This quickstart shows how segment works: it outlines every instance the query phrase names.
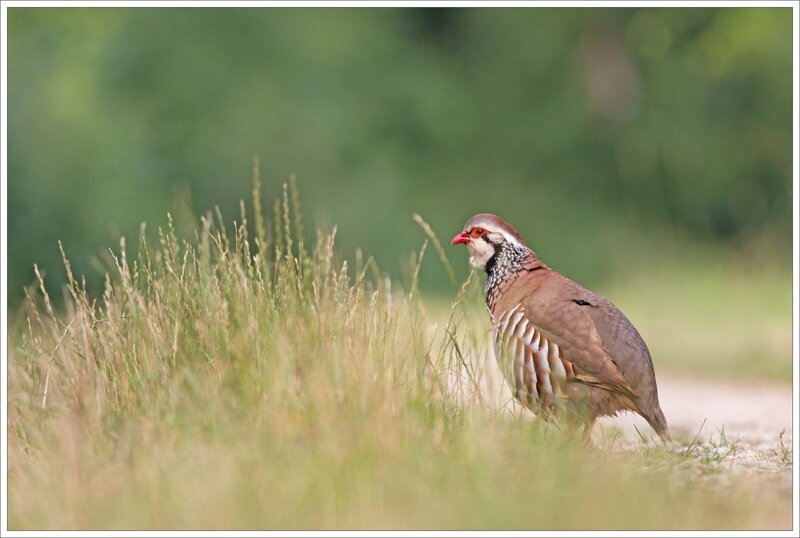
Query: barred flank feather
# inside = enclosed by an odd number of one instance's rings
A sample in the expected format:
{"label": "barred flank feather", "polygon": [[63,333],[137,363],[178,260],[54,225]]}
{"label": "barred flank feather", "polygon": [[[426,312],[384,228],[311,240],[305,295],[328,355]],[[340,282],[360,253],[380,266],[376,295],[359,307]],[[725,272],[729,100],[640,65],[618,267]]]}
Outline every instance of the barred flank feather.
{"label": "barred flank feather", "polygon": [[548,342],[526,316],[524,308],[519,304],[501,314],[493,329],[493,339],[495,354],[508,383],[513,387],[516,398],[533,412],[550,411],[566,393],[562,385],[568,380],[567,367],[572,371],[572,366],[559,355],[558,346]]}

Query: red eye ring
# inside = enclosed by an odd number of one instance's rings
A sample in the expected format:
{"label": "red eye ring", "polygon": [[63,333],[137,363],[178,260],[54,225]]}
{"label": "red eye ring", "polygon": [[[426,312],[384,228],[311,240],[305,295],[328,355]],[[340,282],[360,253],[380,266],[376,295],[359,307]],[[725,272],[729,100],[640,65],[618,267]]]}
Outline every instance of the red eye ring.
{"label": "red eye ring", "polygon": [[480,237],[484,235],[486,232],[486,230],[482,228],[478,227],[480,228],[475,228],[472,233],[472,235],[476,237]]}

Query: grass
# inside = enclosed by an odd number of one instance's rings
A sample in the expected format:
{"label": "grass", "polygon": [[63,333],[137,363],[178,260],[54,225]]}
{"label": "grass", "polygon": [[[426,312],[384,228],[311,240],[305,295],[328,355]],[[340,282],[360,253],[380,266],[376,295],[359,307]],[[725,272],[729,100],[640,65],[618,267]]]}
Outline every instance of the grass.
{"label": "grass", "polygon": [[784,438],[786,432],[781,430],[778,445],[775,447],[764,451],[763,456],[767,459],[771,459],[777,461],[780,465],[788,467],[792,465],[792,454],[791,441],[788,446]]}
{"label": "grass", "polygon": [[[124,242],[109,257],[109,274],[102,297],[91,297],[72,272],[63,311],[54,311],[44,281],[30,293],[21,327],[9,332],[9,529],[785,529],[791,527],[791,495],[734,477],[735,487],[720,488],[695,473],[678,472],[687,460],[711,468],[719,458],[687,439],[677,457],[671,449],[648,445],[632,450],[589,449],[491,398],[484,329],[472,322],[480,285],[476,277],[464,282],[444,316],[429,307],[412,281],[405,291],[397,288],[370,259],[340,260],[335,251],[335,232],[317,232],[313,246],[302,243],[302,220],[293,181],[274,205],[272,220],[262,216],[258,179],[254,185],[254,237],[249,237],[245,204],[229,238],[221,216],[206,215],[192,240],[180,241],[171,226],[161,231],[158,245],[148,245],[143,232],[137,259],[128,260]],[[427,242],[413,260],[409,275],[416,275],[428,249]]]}

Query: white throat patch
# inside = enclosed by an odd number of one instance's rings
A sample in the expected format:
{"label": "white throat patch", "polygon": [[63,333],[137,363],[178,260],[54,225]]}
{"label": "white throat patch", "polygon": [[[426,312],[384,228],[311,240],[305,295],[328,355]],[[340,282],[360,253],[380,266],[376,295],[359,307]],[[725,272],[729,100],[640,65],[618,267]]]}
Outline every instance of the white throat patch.
{"label": "white throat patch", "polygon": [[511,235],[501,230],[490,232],[486,237],[492,242],[490,243],[482,239],[472,239],[467,245],[470,255],[469,261],[472,266],[478,269],[484,269],[487,263],[496,252],[497,245],[504,243],[521,246],[518,240]]}
{"label": "white throat patch", "polygon": [[473,268],[484,269],[489,260],[495,255],[496,249],[501,248],[503,244],[518,247],[525,247],[514,235],[509,233],[490,220],[480,219],[476,219],[468,221],[467,225],[471,229],[482,228],[488,232],[484,237],[472,237],[467,245],[470,256],[469,262]]}
{"label": "white throat patch", "polygon": [[472,267],[479,269],[484,269],[487,263],[495,253],[495,246],[482,239],[474,239],[467,244],[470,255],[469,262]]}

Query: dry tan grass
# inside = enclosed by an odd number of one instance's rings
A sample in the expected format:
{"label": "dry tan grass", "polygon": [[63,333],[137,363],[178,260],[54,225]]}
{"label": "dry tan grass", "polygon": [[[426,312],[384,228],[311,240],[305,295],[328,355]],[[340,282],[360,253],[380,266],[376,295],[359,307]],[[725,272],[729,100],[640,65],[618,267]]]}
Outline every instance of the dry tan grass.
{"label": "dry tan grass", "polygon": [[[472,305],[480,293],[477,279],[462,286],[448,314],[430,313],[414,284],[406,291],[395,288],[371,260],[348,263],[335,255],[335,231],[318,234],[311,249],[303,245],[299,207],[291,182],[276,205],[269,231],[261,214],[259,184],[255,181],[255,238],[249,238],[245,209],[228,237],[221,217],[206,215],[194,238],[181,241],[171,227],[160,231],[159,245],[148,245],[142,236],[138,257],[128,260],[124,241],[110,259],[110,269],[103,297],[91,297],[72,273],[63,311],[54,311],[43,279],[39,290],[31,290],[22,324],[12,329],[9,356],[9,526],[13,529],[469,529],[707,529],[788,528],[791,523],[791,498],[742,480],[724,490],[688,474],[674,473],[682,457],[665,450],[654,466],[653,449],[622,453],[585,449],[553,429],[504,409],[503,402],[489,398],[493,381],[483,359],[485,332],[477,325]],[[424,260],[424,248],[415,258],[416,267]]]}

